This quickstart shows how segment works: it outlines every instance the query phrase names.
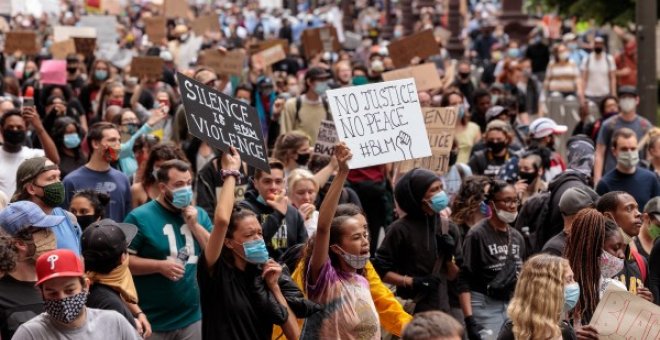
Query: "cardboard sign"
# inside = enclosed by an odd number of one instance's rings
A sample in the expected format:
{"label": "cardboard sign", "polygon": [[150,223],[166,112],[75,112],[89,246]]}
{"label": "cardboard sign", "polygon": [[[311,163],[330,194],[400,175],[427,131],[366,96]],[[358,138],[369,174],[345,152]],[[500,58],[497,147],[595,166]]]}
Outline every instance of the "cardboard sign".
{"label": "cardboard sign", "polygon": [[14,31],[6,33],[6,38],[5,42],[4,53],[13,53],[20,50],[23,54],[30,55],[38,54],[40,49],[37,43],[37,37],[36,32],[32,31]]}
{"label": "cardboard sign", "polygon": [[216,50],[208,50],[203,52],[203,65],[212,68],[216,73],[240,76],[242,73],[245,63],[246,54],[240,50],[235,50],[224,53]]}
{"label": "cardboard sign", "polygon": [[81,17],[79,23],[80,27],[90,27],[96,30],[96,35],[99,45],[106,44],[116,44],[119,37],[117,30],[117,20],[115,16],[111,15],[87,15]]}
{"label": "cardboard sign", "polygon": [[199,36],[203,36],[207,31],[214,32],[219,32],[221,28],[220,27],[217,15],[211,14],[209,15],[200,16],[190,23],[191,28],[195,35]]}
{"label": "cardboard sign", "polygon": [[660,339],[660,307],[628,292],[616,289],[611,289],[608,287],[598,305],[591,320],[590,324],[598,330],[599,335],[599,339],[624,340],[630,339],[645,340],[655,340]]}
{"label": "cardboard sign", "polygon": [[102,13],[105,13],[113,15],[120,15],[122,12],[121,4],[120,4],[119,0],[102,0],[101,3],[101,9]]}
{"label": "cardboard sign", "polygon": [[66,60],[45,60],[41,62],[40,71],[40,79],[42,84],[66,85],[67,81]]}
{"label": "cardboard sign", "polygon": [[147,57],[134,57],[131,62],[130,72],[131,76],[144,77],[160,79],[162,77],[164,61],[160,57],[151,56]]}
{"label": "cardboard sign", "polygon": [[174,18],[178,17],[183,18],[187,18],[189,9],[187,0],[164,0],[164,8],[165,16],[169,18]]}
{"label": "cardboard sign", "polygon": [[176,73],[189,131],[194,136],[223,151],[227,152],[231,146],[235,147],[240,154],[243,161],[250,165],[270,173],[267,158],[268,154],[257,112],[254,108],[236,99],[181,74]]}
{"label": "cardboard sign", "polygon": [[339,139],[345,142],[352,151],[353,157],[349,164],[352,169],[431,156],[431,150],[413,78],[399,80],[331,90],[327,91],[328,104],[332,112]]}
{"label": "cardboard sign", "polygon": [[85,56],[89,56],[94,54],[96,47],[96,38],[90,38],[72,37],[75,46],[76,52]]}
{"label": "cardboard sign", "polygon": [[288,40],[284,39],[267,39],[269,40],[262,41],[256,44],[250,45],[249,50],[249,54],[255,54],[262,51],[266,50],[276,45],[281,45],[284,51],[287,52],[289,51]]}
{"label": "cardboard sign", "polygon": [[282,60],[286,59],[286,54],[282,48],[282,46],[278,44],[256,54],[252,56],[252,61],[254,66],[257,67],[265,68]]}
{"label": "cardboard sign", "polygon": [[156,17],[144,18],[145,26],[145,30],[149,40],[151,42],[154,44],[160,45],[166,37],[166,17],[162,16]]}
{"label": "cardboard sign", "polygon": [[74,37],[89,38],[96,38],[97,34],[96,29],[92,27],[85,27],[63,26],[55,26],[53,29],[53,38],[54,42],[58,42],[67,40]]}
{"label": "cardboard sign", "polygon": [[427,90],[440,88],[444,85],[438,74],[437,69],[434,63],[426,63],[421,65],[404,68],[383,73],[382,76],[385,81],[404,79],[411,77],[415,79],[416,86],[418,91],[425,91]]}
{"label": "cardboard sign", "polygon": [[281,9],[283,6],[283,0],[259,0],[259,8],[270,9]]}
{"label": "cardboard sign", "polygon": [[62,60],[66,59],[67,55],[76,53],[76,46],[73,39],[69,39],[67,40],[53,43],[50,47],[50,51],[54,59]]}
{"label": "cardboard sign", "polygon": [[449,163],[449,155],[452,148],[454,136],[454,131],[457,121],[457,111],[456,107],[445,107],[443,108],[422,108],[423,115],[432,155],[428,157],[406,161],[399,163],[399,172],[406,172],[411,170],[416,167],[424,168],[439,173],[446,173]]}
{"label": "cardboard sign", "polygon": [[[237,184],[235,187],[234,192],[234,198],[236,202],[244,200],[244,196],[246,191],[247,191],[247,184],[243,184],[241,185]],[[220,187],[216,187],[216,201],[218,197],[220,197],[222,190],[222,186],[218,186]]]}
{"label": "cardboard sign", "polygon": [[432,30],[430,29],[400,39],[392,42],[388,46],[389,56],[391,57],[395,67],[399,68],[409,66],[412,59],[416,57],[423,59],[438,54],[440,51],[438,45],[435,40]]}
{"label": "cardboard sign", "polygon": [[312,58],[318,54],[324,52],[332,52],[341,50],[341,45],[335,27],[331,26],[326,27],[303,30],[301,38],[305,55],[308,59]]}
{"label": "cardboard sign", "polygon": [[334,122],[327,120],[322,120],[320,126],[319,131],[314,148],[314,154],[321,154],[329,156],[334,156],[334,148],[337,143],[339,139]]}

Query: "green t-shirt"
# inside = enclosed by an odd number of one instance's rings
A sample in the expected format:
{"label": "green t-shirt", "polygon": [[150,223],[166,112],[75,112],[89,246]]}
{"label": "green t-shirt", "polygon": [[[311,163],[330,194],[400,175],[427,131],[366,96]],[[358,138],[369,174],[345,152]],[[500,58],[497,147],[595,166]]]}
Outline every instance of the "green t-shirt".
{"label": "green t-shirt", "polygon": [[[125,222],[138,226],[138,232],[129,247],[129,253],[144,258],[160,260],[164,260],[169,257],[176,258],[179,249],[186,247],[190,250],[194,248],[194,254],[190,254],[184,276],[176,282],[169,279],[160,274],[140,275],[133,277],[139,298],[139,305],[146,314],[154,331],[165,332],[184,328],[195,322],[201,320],[201,315],[199,291],[196,276],[198,257],[201,253],[200,247],[187,225],[185,225],[182,215],[167,210],[154,200],[135,209],[126,217]],[[195,207],[198,211],[198,223],[210,232],[212,228],[212,223],[207,213],[201,207]]]}

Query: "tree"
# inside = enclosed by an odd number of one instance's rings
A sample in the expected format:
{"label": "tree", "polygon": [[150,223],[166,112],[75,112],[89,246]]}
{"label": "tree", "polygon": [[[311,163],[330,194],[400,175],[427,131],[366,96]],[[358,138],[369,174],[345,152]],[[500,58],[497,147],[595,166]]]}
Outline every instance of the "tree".
{"label": "tree", "polygon": [[576,17],[581,20],[585,20],[594,19],[598,24],[609,23],[623,25],[635,21],[635,12],[636,0],[535,0],[528,0],[532,7],[540,6],[546,12],[556,10],[559,15],[569,17]]}

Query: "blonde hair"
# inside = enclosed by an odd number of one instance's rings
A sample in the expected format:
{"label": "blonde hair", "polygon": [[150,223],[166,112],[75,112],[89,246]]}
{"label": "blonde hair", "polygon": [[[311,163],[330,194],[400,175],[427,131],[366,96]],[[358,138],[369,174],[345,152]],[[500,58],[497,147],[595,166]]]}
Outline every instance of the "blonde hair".
{"label": "blonde hair", "polygon": [[317,193],[319,190],[319,186],[315,179],[313,174],[309,171],[304,169],[296,169],[291,171],[288,177],[287,176],[288,194],[292,194],[296,185],[300,182],[306,180],[311,181]]}
{"label": "blonde hair", "polygon": [[544,340],[557,338],[561,336],[560,323],[564,300],[564,275],[569,267],[568,260],[556,256],[545,254],[540,254],[529,259],[524,265],[517,282],[515,292],[507,311],[513,325],[513,333],[516,339]]}

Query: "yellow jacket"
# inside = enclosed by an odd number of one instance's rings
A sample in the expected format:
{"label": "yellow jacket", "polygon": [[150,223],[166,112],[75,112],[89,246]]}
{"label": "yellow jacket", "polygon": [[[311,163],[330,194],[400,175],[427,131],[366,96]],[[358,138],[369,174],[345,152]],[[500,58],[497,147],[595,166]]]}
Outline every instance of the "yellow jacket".
{"label": "yellow jacket", "polygon": [[[386,287],[381,280],[370,261],[368,261],[365,267],[365,276],[368,280],[372,297],[379,316],[381,326],[390,333],[400,337],[404,327],[412,320],[412,316],[404,311],[400,303],[396,300],[394,295],[391,290]],[[304,261],[300,261],[296,269],[291,276],[293,280],[305,294],[305,291],[302,286],[304,272]],[[284,339],[281,328],[276,325],[273,331],[272,339]],[[298,319],[299,326],[302,327],[304,319]]]}

